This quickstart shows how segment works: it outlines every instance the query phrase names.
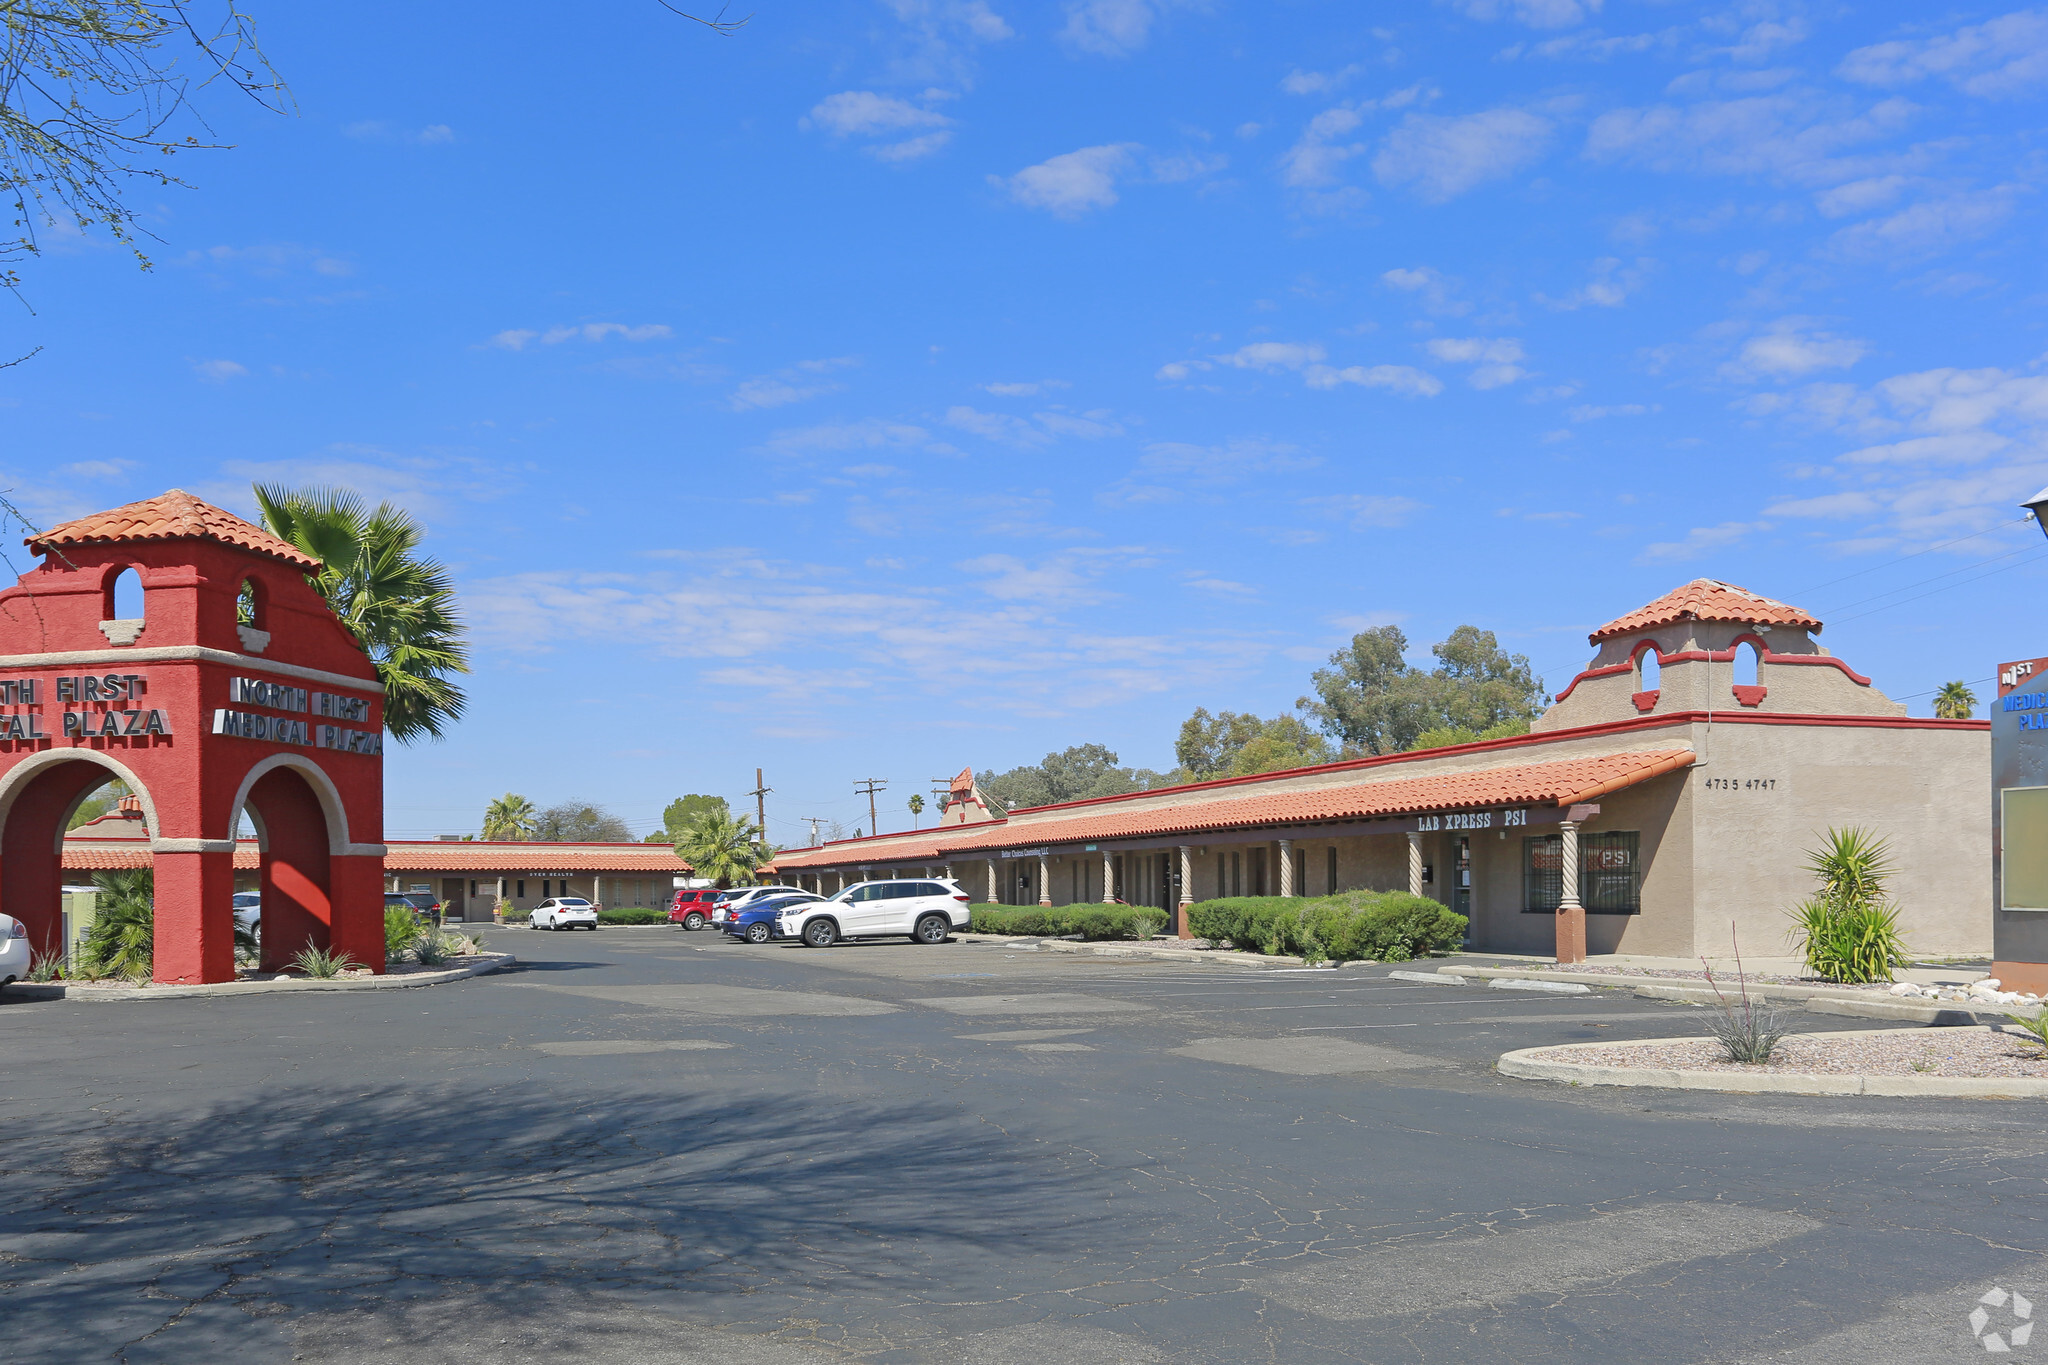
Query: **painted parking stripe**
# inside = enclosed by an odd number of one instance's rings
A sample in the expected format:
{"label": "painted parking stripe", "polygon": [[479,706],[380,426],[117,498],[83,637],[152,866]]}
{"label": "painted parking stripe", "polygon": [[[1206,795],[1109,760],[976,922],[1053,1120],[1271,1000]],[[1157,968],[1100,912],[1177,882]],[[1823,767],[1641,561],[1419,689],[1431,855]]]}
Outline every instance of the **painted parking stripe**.
{"label": "painted parking stripe", "polygon": [[1819,1229],[1819,1222],[1797,1215],[1720,1203],[1666,1203],[1570,1221],[1418,1245],[1412,1240],[1316,1266],[1295,1265],[1245,1287],[1294,1308],[1322,1318],[1350,1321],[1501,1305],[1528,1294],[1556,1294],[1606,1283],[1653,1268],[1708,1257],[1733,1255],[1774,1245]]}

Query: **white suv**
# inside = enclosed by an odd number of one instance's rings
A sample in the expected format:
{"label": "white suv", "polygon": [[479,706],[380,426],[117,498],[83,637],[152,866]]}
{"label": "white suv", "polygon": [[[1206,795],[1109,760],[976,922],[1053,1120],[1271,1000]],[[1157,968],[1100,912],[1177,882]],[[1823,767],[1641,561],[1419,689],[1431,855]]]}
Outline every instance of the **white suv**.
{"label": "white suv", "polygon": [[903,935],[920,944],[942,943],[954,930],[968,927],[970,896],[951,879],[907,879],[858,883],[823,901],[792,905],[784,909],[776,921],[776,938],[797,938],[810,947],[826,947],[840,939]]}

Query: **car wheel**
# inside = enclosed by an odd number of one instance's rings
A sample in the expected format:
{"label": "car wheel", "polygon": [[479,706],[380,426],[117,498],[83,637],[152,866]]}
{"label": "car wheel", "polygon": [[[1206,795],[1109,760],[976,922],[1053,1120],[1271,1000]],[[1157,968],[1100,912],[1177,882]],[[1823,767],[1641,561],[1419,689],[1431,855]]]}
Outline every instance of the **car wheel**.
{"label": "car wheel", "polygon": [[807,923],[802,932],[802,939],[809,946],[822,948],[831,946],[839,938],[838,928],[829,919],[817,918]]}
{"label": "car wheel", "polygon": [[950,922],[944,915],[930,914],[921,918],[916,922],[911,937],[913,942],[929,945],[943,943],[951,932]]}
{"label": "car wheel", "polygon": [[751,944],[765,943],[770,938],[770,930],[768,924],[757,922],[747,926],[745,932],[746,941]]}
{"label": "car wheel", "polygon": [[705,920],[701,914],[693,913],[687,915],[683,923],[686,930],[691,931],[701,930],[704,926]]}
{"label": "car wheel", "polygon": [[529,922],[529,930],[538,930],[542,927],[538,921],[530,919]]}

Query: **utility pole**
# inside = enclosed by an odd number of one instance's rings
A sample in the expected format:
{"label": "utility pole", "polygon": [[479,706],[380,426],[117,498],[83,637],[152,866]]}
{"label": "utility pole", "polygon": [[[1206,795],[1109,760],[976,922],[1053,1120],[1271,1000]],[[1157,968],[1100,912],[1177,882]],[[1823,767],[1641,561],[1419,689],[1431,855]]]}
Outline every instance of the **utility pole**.
{"label": "utility pole", "polygon": [[819,843],[818,833],[820,825],[826,821],[827,817],[798,817],[807,821],[811,826],[811,845],[815,847]]}
{"label": "utility pole", "polygon": [[750,793],[757,797],[757,829],[763,858],[766,859],[768,843],[765,828],[765,795],[774,789],[765,786],[762,769],[757,767],[756,774],[756,788]]}
{"label": "utility pole", "polygon": [[866,794],[870,802],[871,813],[870,836],[879,835],[879,825],[876,810],[875,796],[878,791],[886,788],[887,782],[882,779],[864,779],[856,782],[857,794]]}

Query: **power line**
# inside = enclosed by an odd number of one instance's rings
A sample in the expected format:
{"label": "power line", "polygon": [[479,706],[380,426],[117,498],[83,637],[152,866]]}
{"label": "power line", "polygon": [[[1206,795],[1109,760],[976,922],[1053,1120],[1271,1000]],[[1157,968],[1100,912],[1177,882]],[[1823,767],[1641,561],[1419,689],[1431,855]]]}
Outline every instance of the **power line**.
{"label": "power line", "polygon": [[1843,618],[1844,622],[1859,619],[1909,603],[1945,591],[1972,583],[2040,561],[2048,556],[2048,551],[1976,576],[1958,583],[1949,584],[1942,588],[1933,589],[1925,593],[1864,612],[1852,617]]}
{"label": "power line", "polygon": [[1832,612],[1842,611],[1930,583],[2023,554],[2035,546],[2024,545],[2001,554],[1975,561],[1953,570],[1860,599],[1828,608]]}
{"label": "power line", "polygon": [[2032,521],[2034,516],[2030,512],[2010,521],[1997,523],[1978,532],[1934,545],[1860,570],[1828,582],[1794,590],[1792,595],[1801,595],[1843,582],[1853,578],[1945,548],[1998,531],[2009,525]]}

